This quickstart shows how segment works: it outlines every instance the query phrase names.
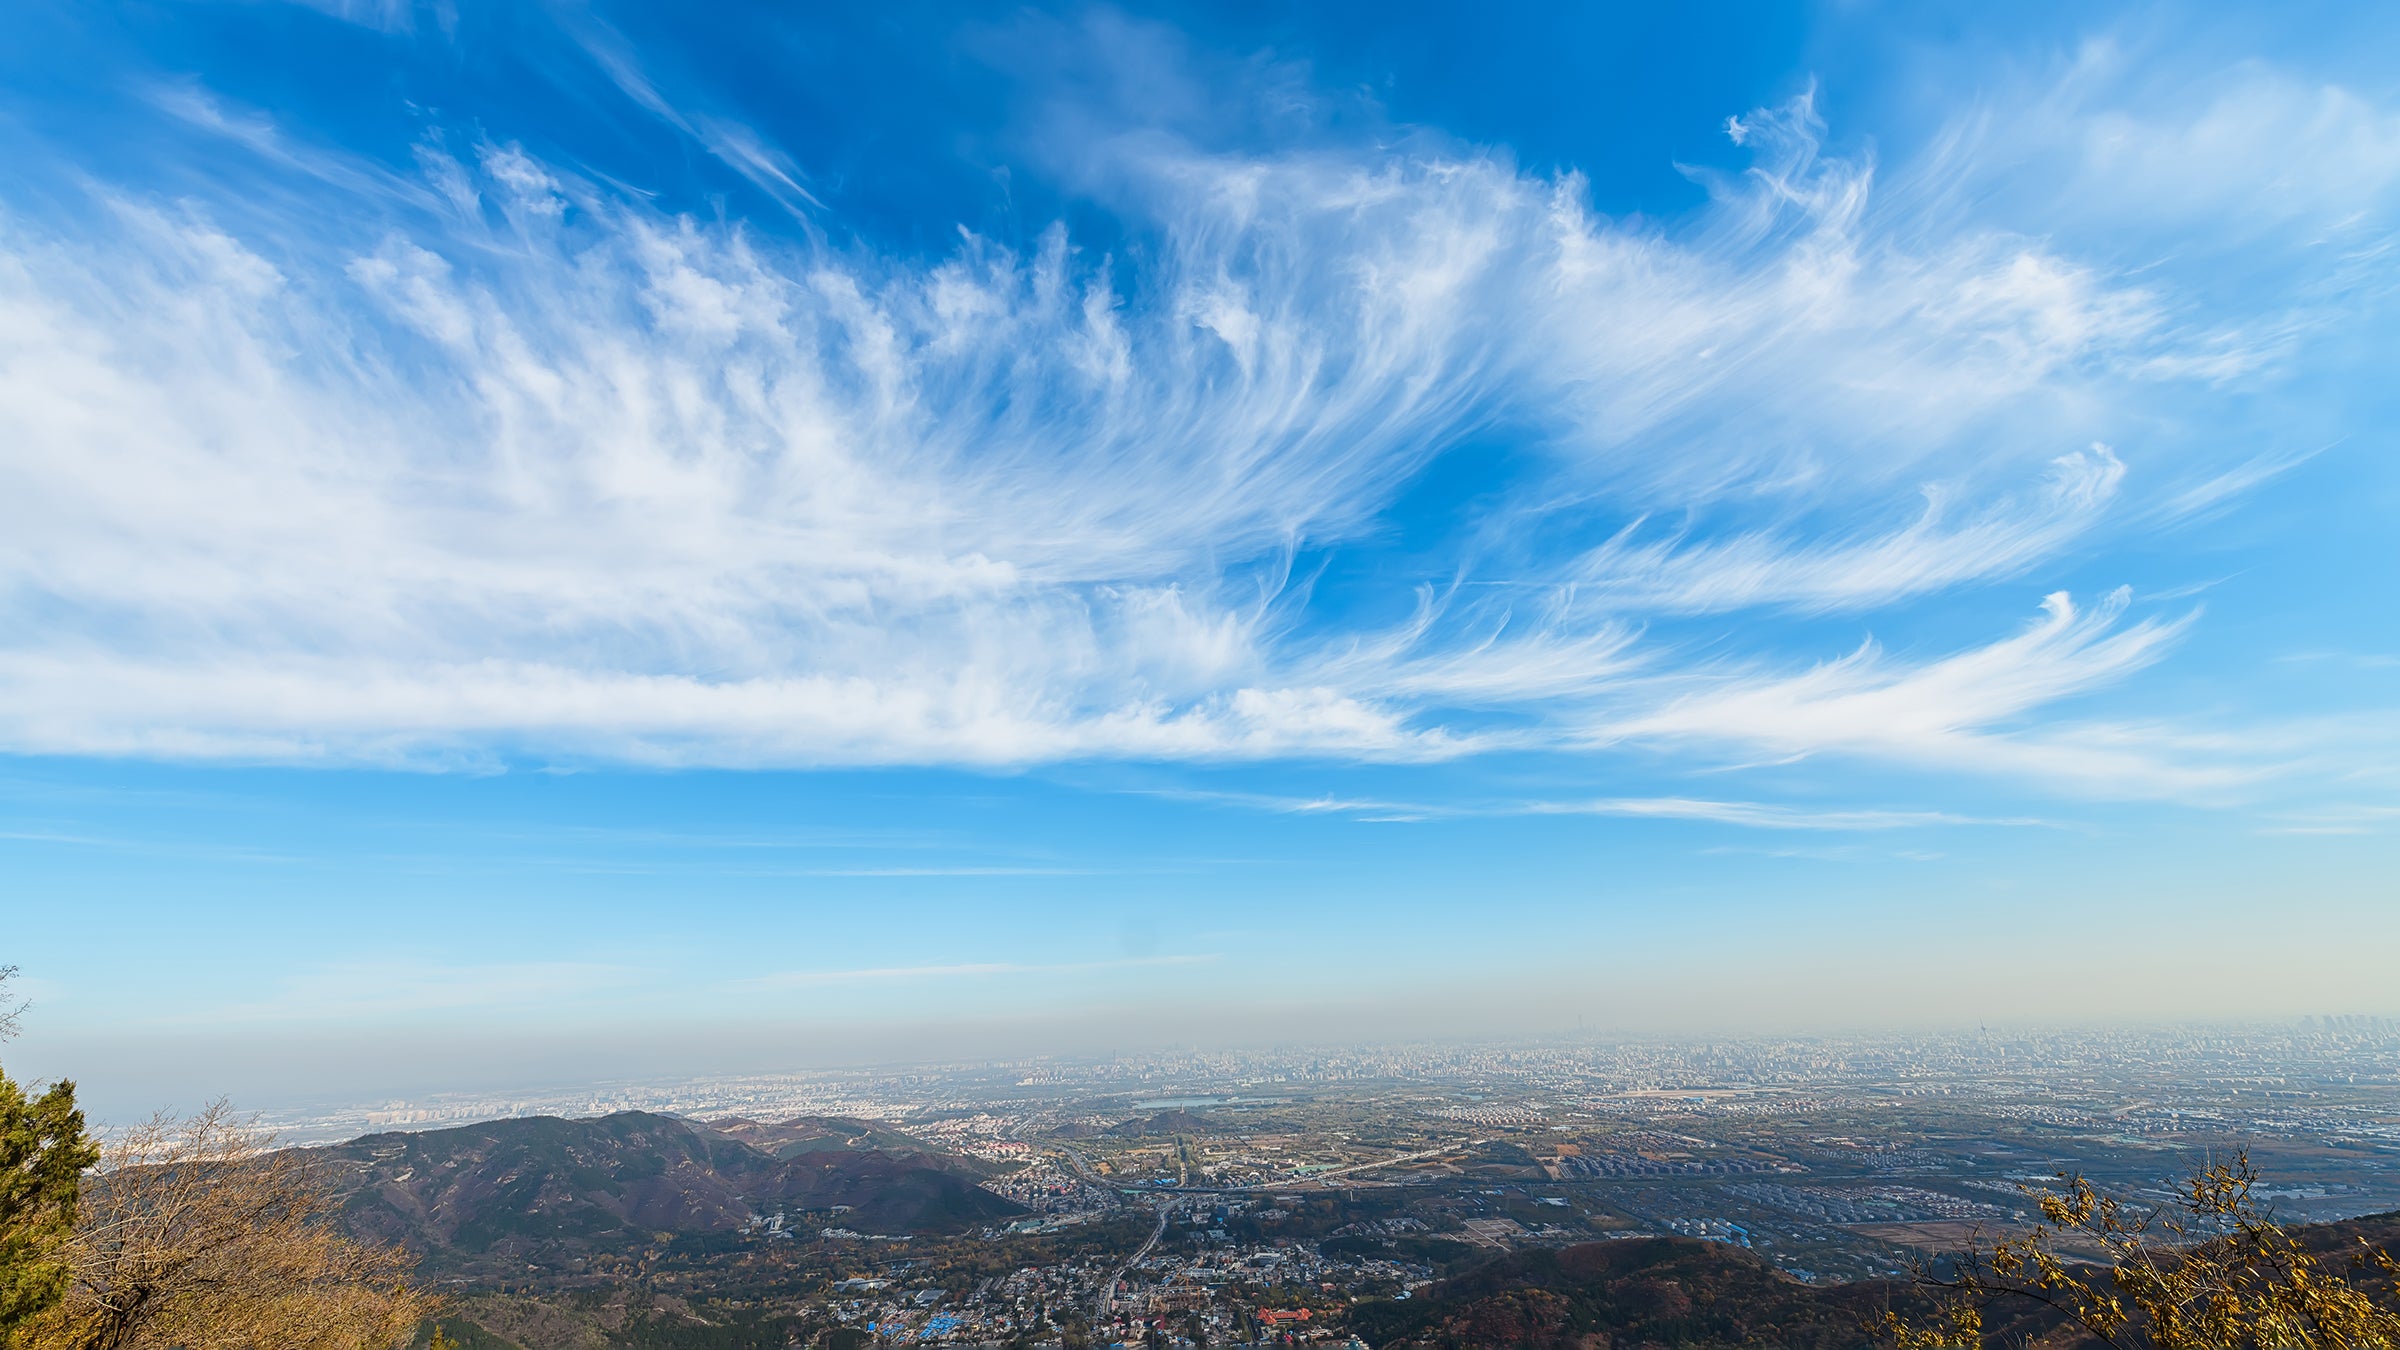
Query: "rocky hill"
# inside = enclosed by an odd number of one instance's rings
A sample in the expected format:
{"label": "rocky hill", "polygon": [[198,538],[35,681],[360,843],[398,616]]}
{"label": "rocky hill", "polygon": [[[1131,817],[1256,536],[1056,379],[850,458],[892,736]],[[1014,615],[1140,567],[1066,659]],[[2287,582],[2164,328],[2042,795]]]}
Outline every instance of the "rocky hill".
{"label": "rocky hill", "polygon": [[326,1151],[355,1178],[345,1216],[354,1232],[424,1252],[433,1266],[481,1266],[497,1261],[558,1266],[592,1253],[629,1249],[665,1236],[736,1235],[780,1211],[794,1228],[836,1226],[873,1233],[953,1233],[1023,1213],[1018,1206],[977,1186],[978,1165],[917,1144],[906,1152],[883,1146],[907,1139],[859,1122],[794,1121],[777,1126],[738,1121],[722,1127],[642,1111],[588,1119],[526,1118],[424,1132],[370,1135]]}

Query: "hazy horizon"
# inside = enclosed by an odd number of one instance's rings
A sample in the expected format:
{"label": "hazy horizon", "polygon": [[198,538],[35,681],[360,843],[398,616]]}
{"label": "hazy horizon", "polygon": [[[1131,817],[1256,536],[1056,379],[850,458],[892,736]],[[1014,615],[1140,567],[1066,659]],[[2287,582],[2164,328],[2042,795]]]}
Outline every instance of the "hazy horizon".
{"label": "hazy horizon", "polygon": [[[898,1074],[1031,1064],[1093,1065],[1128,1059],[1400,1049],[1609,1051],[1652,1046],[1759,1045],[1815,1041],[1893,1047],[1981,1039],[1999,1042],[2067,1037],[2219,1036],[2237,1044],[2309,1030],[2322,1017],[2394,1023],[2388,1011],[2331,1010],[2290,1015],[2065,1019],[2036,1017],[1819,1022],[1775,1028],[1658,1013],[1619,1024],[1508,1025],[1443,1010],[1279,1005],[1180,1023],[1127,1006],[1111,1017],[1023,1018],[1003,1022],[692,1026],[673,1032],[627,1028],[612,1033],[560,1029],[505,1038],[397,1033],[232,1038],[175,1036],[30,1038],[9,1056],[13,1072],[33,1081],[72,1077],[95,1123],[111,1129],[225,1100],[273,1125],[316,1111],[430,1106],[463,1099],[555,1098],[620,1089],[661,1090],[687,1084],[785,1077]],[[475,1109],[439,1123],[515,1113]]]}

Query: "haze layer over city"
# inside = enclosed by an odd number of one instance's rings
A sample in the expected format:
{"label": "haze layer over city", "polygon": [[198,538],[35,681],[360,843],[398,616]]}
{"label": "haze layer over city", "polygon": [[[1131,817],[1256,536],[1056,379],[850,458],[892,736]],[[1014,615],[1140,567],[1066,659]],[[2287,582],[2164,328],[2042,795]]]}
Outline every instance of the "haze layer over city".
{"label": "haze layer over city", "polygon": [[[2035,1188],[2075,1174],[2155,1199],[2231,1156],[2310,1243],[2381,1242],[2400,1142],[2400,406],[2400,15],[2386,6],[866,5],[267,0],[101,6],[30,0],[0,63],[0,1082],[48,1102],[58,1173],[123,1206],[177,1122],[342,1180],[326,1211],[395,1295],[370,1334],[495,1347],[1295,1340],[1552,1345],[1845,1335],[1981,1234],[2044,1220]],[[37,1280],[66,1327],[96,1282],[86,1250]]]}

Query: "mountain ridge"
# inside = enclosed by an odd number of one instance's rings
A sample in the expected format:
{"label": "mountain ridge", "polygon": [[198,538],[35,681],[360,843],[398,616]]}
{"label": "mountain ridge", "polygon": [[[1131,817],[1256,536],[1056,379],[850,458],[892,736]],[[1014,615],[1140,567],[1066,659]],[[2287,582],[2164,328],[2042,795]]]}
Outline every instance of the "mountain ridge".
{"label": "mountain ridge", "polygon": [[1022,1214],[1022,1207],[976,1185],[986,1168],[868,1123],[805,1117],[778,1124],[741,1121],[726,1127],[681,1117],[628,1110],[592,1118],[526,1117],[424,1131],[371,1134],[322,1151],[348,1178],[344,1223],[359,1236],[401,1244],[440,1266],[570,1265],[583,1256],[630,1249],[667,1237],[725,1236],[753,1230],[779,1212],[793,1228],[815,1215],[822,1224],[878,1233],[955,1233]]}
{"label": "mountain ridge", "polygon": [[[1415,1299],[1379,1301],[1353,1307],[1347,1326],[1380,1350],[1609,1350],[1613,1347],[1673,1346],[1688,1350],[1720,1350],[1769,1345],[1785,1350],[1843,1350],[1884,1341],[1880,1327],[1887,1311],[1920,1318],[1934,1306],[1928,1290],[1904,1280],[1869,1280],[1838,1284],[1803,1284],[1751,1252],[1720,1243],[1663,1235],[1510,1252],[1438,1282]],[[1986,1306],[1990,1343],[2064,1349],[2098,1345],[2054,1310],[2030,1301],[2003,1300]],[[2296,1228],[2293,1235],[2324,1259],[2367,1245],[2400,1250],[2400,1211]],[[2365,1266],[2350,1275],[2388,1298],[2391,1282]]]}

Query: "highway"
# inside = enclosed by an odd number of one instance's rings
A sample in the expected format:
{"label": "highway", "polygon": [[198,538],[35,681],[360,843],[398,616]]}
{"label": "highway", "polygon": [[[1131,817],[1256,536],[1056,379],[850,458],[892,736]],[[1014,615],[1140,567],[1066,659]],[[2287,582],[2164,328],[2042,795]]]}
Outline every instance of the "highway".
{"label": "highway", "polygon": [[1139,1250],[1113,1272],[1104,1289],[1099,1308],[1100,1316],[1104,1319],[1113,1314],[1114,1299],[1120,1282],[1131,1266],[1143,1260],[1162,1238],[1172,1207],[1166,1204],[1158,1204],[1157,1219],[1152,1233]]}
{"label": "highway", "polygon": [[1482,1145],[1487,1140],[1471,1139],[1451,1143],[1409,1154],[1351,1165],[1315,1174],[1306,1180],[1320,1183],[1329,1178],[1361,1171],[1369,1171],[1426,1159]]}
{"label": "highway", "polygon": [[1411,1153],[1349,1165],[1306,1176],[1233,1186],[1180,1185],[1142,1187],[1145,1193],[1188,1193],[1225,1194],[1287,1191],[1324,1183],[1332,1178],[1364,1171],[1372,1171],[1436,1157],[1485,1144],[1487,1140],[1470,1138]]}
{"label": "highway", "polygon": [[[1161,1240],[1174,1206],[1159,1193],[1222,1193],[1288,1190],[1295,1186],[1320,1185],[1331,1178],[1361,1171],[1368,1171],[1436,1157],[1482,1144],[1487,1141],[1472,1138],[1398,1156],[1350,1165],[1291,1181],[1235,1187],[1176,1186],[1143,1188],[1145,1200],[1156,1208],[1156,1220],[1150,1236],[1136,1252],[1112,1272],[1099,1300],[1098,1314],[1103,1320],[1113,1315],[1115,1298],[1120,1284],[1130,1268],[1145,1259]],[[1116,1195],[1119,1190],[1094,1173],[1077,1150],[1063,1145],[1055,1146],[1087,1181]]]}
{"label": "highway", "polygon": [[1118,1186],[1107,1181],[1094,1172],[1078,1150],[1063,1144],[1054,1144],[1055,1148],[1067,1159],[1075,1171],[1088,1183],[1097,1188],[1115,1203],[1122,1204]]}

